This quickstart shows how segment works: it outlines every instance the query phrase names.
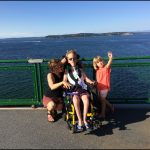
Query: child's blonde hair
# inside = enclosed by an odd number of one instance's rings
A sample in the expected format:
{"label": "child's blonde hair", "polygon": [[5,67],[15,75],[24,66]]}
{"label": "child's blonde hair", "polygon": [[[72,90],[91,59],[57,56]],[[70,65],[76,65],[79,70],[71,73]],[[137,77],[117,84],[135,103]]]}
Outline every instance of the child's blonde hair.
{"label": "child's blonde hair", "polygon": [[99,56],[97,56],[93,58],[93,66],[95,70],[98,69],[97,63],[99,63],[99,62],[104,60]]}

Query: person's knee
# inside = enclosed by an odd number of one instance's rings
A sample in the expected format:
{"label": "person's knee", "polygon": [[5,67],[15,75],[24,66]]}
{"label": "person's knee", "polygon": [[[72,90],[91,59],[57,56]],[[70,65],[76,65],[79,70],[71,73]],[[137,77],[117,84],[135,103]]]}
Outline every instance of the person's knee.
{"label": "person's knee", "polygon": [[81,98],[83,102],[89,102],[89,96],[87,95],[82,95]]}
{"label": "person's knee", "polygon": [[106,101],[106,97],[101,96],[100,99],[102,102],[105,101]]}
{"label": "person's knee", "polygon": [[52,101],[48,103],[47,106],[48,111],[49,110],[53,110],[55,107],[56,106],[54,102]]}
{"label": "person's knee", "polygon": [[73,101],[74,105],[76,105],[80,103],[80,98],[79,97],[75,95],[74,97],[73,95]]}

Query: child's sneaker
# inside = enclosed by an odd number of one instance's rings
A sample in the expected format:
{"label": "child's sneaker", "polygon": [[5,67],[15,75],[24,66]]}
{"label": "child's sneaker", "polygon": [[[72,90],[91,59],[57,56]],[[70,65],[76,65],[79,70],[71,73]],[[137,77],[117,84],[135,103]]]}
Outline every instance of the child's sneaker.
{"label": "child's sneaker", "polygon": [[85,123],[85,127],[87,131],[92,131],[92,127],[87,123],[86,125]]}
{"label": "child's sneaker", "polygon": [[77,132],[82,132],[83,130],[83,126],[81,126],[77,125]]}

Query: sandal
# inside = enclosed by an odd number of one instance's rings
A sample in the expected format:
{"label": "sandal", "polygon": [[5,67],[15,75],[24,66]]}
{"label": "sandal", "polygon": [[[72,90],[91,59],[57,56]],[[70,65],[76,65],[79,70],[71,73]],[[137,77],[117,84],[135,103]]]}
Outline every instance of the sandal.
{"label": "sandal", "polygon": [[49,111],[48,110],[47,115],[48,122],[54,122],[55,121],[53,117],[51,112]]}

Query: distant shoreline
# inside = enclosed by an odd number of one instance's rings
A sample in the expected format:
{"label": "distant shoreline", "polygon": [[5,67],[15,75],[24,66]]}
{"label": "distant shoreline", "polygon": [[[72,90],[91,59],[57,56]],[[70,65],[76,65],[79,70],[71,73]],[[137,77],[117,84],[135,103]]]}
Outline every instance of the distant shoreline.
{"label": "distant shoreline", "polygon": [[33,36],[29,37],[28,36],[26,37],[0,37],[0,40],[11,39],[24,39],[22,38],[26,39],[31,38],[29,39],[34,38],[32,39],[47,38],[58,39],[63,38],[61,39],[66,38],[81,38],[79,37],[83,38],[88,37],[92,37],[107,36],[129,36],[134,35],[141,34],[145,35],[143,34],[150,34],[150,31],[139,31],[135,32],[116,32],[100,33],[83,33],[69,34],[55,35],[39,36],[33,37],[35,36],[31,37]]}
{"label": "distant shoreline", "polygon": [[124,36],[128,35],[132,35],[135,33],[133,32],[110,32],[108,33],[84,33],[70,34],[56,35],[49,35],[45,37],[48,38],[63,38],[78,37],[92,37],[101,36],[105,36],[120,35],[124,35]]}

